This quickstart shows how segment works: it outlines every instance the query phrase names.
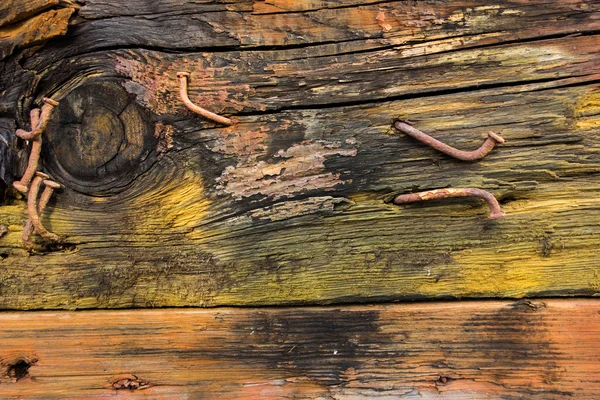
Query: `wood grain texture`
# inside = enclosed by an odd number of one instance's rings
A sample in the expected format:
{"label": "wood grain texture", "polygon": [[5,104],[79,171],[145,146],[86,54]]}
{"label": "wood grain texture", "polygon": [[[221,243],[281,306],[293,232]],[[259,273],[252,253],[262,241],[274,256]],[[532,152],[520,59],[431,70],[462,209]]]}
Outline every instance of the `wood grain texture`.
{"label": "wood grain texture", "polygon": [[[0,102],[11,162],[3,161],[3,176],[15,178],[27,147],[10,137],[10,127],[26,127],[28,111],[47,95],[61,102],[44,136],[43,169],[64,185],[42,217],[46,227],[67,239],[60,247],[39,242],[33,255],[24,250],[20,238],[25,216],[23,199],[10,199],[0,206],[0,221],[9,231],[0,241],[0,308],[11,309],[296,304],[432,298],[594,295],[600,291],[600,270],[595,253],[600,243],[599,191],[600,127],[598,3],[582,1],[535,3],[519,1],[481,2],[212,2],[132,1],[122,8],[113,0],[89,0],[72,19],[65,37],[7,58],[0,82],[14,83]],[[410,206],[389,204],[395,195],[430,189],[469,186],[489,190],[498,197],[509,217],[496,223],[485,220],[486,207],[477,201],[450,200]],[[478,163],[455,161],[392,129],[394,118],[411,119],[415,127],[463,150],[477,149],[491,129],[507,140]],[[178,101],[176,71],[190,71],[190,97],[197,105],[235,118],[235,125],[223,129],[192,114]]]}
{"label": "wood grain texture", "polygon": [[546,300],[542,301],[433,303],[330,308],[289,308],[186,310],[133,310],[125,311],[0,313],[0,390],[4,399],[31,398],[91,399],[113,397],[171,399],[192,398],[293,399],[466,399],[595,399],[600,388],[597,372],[600,355],[600,300]]}
{"label": "wood grain texture", "polygon": [[5,0],[0,8],[0,26],[6,26],[26,19],[48,8],[59,5],[59,0],[31,0],[27,1],[17,0]]}
{"label": "wood grain texture", "polygon": [[16,48],[22,48],[39,44],[66,33],[69,19],[75,9],[69,8],[64,8],[59,10],[51,10],[17,24],[0,28],[0,60],[13,53]]}

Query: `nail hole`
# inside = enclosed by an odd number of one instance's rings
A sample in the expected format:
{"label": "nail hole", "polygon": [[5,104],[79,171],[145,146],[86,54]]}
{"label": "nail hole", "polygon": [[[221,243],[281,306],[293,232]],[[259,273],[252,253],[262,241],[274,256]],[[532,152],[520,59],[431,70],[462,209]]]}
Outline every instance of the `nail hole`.
{"label": "nail hole", "polygon": [[10,363],[6,367],[6,376],[7,376],[16,382],[25,378],[29,377],[29,370],[31,366],[35,365],[37,359],[21,358]]}
{"label": "nail hole", "polygon": [[9,254],[7,253],[0,253],[0,259],[4,260],[5,259],[9,257]]}
{"label": "nail hole", "polygon": [[35,248],[30,250],[31,253],[44,254],[58,252],[74,252],[78,250],[77,244],[61,242],[60,243],[48,242],[36,242],[37,244]]}
{"label": "nail hole", "polygon": [[498,202],[503,205],[507,204],[513,201],[517,201],[518,199],[518,197],[514,194],[507,194],[498,199]]}
{"label": "nail hole", "polygon": [[441,385],[446,385],[450,383],[453,379],[453,378],[446,376],[441,376],[436,380],[436,384]]}

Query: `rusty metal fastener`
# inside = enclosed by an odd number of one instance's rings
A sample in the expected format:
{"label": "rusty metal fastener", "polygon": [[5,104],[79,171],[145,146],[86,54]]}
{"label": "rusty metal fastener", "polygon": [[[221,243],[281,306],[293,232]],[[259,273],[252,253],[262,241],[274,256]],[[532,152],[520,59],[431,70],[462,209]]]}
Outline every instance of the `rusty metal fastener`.
{"label": "rusty metal fastener", "polygon": [[46,98],[42,100],[46,103],[42,106],[42,110],[34,109],[30,112],[32,131],[29,132],[19,129],[15,132],[17,136],[25,140],[33,140],[27,167],[25,172],[20,180],[13,182],[13,186],[20,192],[25,194],[28,190],[28,186],[32,179],[37,169],[42,145],[42,138],[41,134],[45,129],[52,111],[59,103],[53,100]]}
{"label": "rusty metal fastener", "polygon": [[52,182],[48,187],[47,185],[48,190],[47,198],[48,199],[44,200],[47,205],[47,203],[53,191],[57,184],[52,181],[49,181],[49,176],[40,172],[36,172],[36,175],[33,180],[29,191],[27,208],[30,220],[36,232],[45,239],[56,242],[60,242],[61,238],[57,235],[46,230],[41,223],[38,211],[37,198],[42,181],[47,182]]}
{"label": "rusty metal fastener", "polygon": [[[59,102],[56,101],[49,98],[44,97],[42,100],[44,103],[39,114],[38,113],[39,119],[34,125],[33,118],[31,119],[32,131],[25,131],[19,128],[16,132],[16,135],[22,139],[27,140],[33,140],[43,132],[46,128],[51,114],[54,108],[58,106]],[[30,114],[32,118],[33,116]]]}
{"label": "rusty metal fastener", "polygon": [[[28,190],[28,186],[37,168],[37,162],[40,159],[36,160],[35,153],[41,152],[41,144],[38,140],[34,140],[30,153],[26,170],[21,179],[18,181],[13,182],[13,186],[20,192],[26,194]],[[30,121],[33,131],[39,122],[40,113],[40,109],[31,109],[30,116]],[[20,133],[22,130],[18,129],[16,132],[17,136],[21,137]],[[29,132],[22,131],[28,134]]]}
{"label": "rusty metal fastener", "polygon": [[414,138],[434,148],[439,151],[458,159],[466,161],[474,161],[482,158],[490,152],[494,147],[496,143],[502,144],[506,141],[500,136],[492,131],[488,132],[488,137],[482,145],[477,150],[471,151],[465,151],[459,150],[440,141],[411,126],[411,125],[403,121],[396,121],[393,126],[398,130],[405,133]]}
{"label": "rusty metal fastener", "polygon": [[229,126],[233,123],[231,119],[221,116],[196,105],[192,103],[188,96],[187,90],[187,80],[191,73],[185,72],[177,72],[177,76],[179,80],[180,87],[180,91],[179,91],[181,99],[188,109],[206,118],[221,124]]}
{"label": "rusty metal fastener", "polygon": [[[42,181],[45,186],[44,190],[41,195],[37,207],[38,215],[41,215],[46,207],[54,191],[60,189],[61,185],[51,180],[46,179]],[[27,222],[24,228],[22,235],[22,239],[28,249],[33,247],[33,245],[29,239],[34,230],[34,226],[31,217]],[[47,176],[46,174],[40,173],[42,177]]]}
{"label": "rusty metal fastener", "polygon": [[489,219],[499,219],[505,217],[506,215],[501,209],[499,203],[493,195],[485,190],[473,188],[449,188],[447,189],[440,189],[416,193],[406,194],[397,196],[393,201],[394,204],[405,204],[414,202],[453,197],[478,197],[484,199],[487,203],[490,209]]}

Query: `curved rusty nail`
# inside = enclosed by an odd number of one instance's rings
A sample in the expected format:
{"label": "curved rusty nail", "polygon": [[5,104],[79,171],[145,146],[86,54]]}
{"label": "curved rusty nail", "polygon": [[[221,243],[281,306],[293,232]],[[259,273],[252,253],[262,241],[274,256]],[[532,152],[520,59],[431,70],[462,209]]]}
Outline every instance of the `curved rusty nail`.
{"label": "curved rusty nail", "polygon": [[445,198],[460,197],[478,197],[484,199],[487,203],[490,209],[489,219],[499,219],[505,217],[506,215],[501,209],[499,203],[493,195],[485,190],[473,188],[450,188],[446,189],[440,189],[416,193],[406,194],[397,196],[393,201],[394,204],[404,204],[422,201]]}
{"label": "curved rusty nail", "polygon": [[27,168],[24,174],[20,180],[13,182],[13,186],[20,192],[24,194],[28,193],[28,186],[32,179],[36,171],[39,161],[41,150],[42,140],[41,135],[32,140],[32,145]]}
{"label": "curved rusty nail", "polygon": [[15,133],[17,137],[26,140],[30,140],[33,136],[32,134],[36,129],[39,123],[40,113],[41,110],[39,108],[35,108],[30,111],[30,117],[31,131],[27,131],[23,129],[17,129]]}
{"label": "curved rusty nail", "polygon": [[[61,185],[54,181],[45,179],[43,183],[45,186],[44,190],[41,195],[37,207],[38,215],[41,215],[46,207],[53,193],[53,191],[61,188]],[[33,220],[32,222],[31,217],[27,222],[24,228],[22,235],[22,239],[28,249],[33,247],[33,245],[29,239],[30,235],[33,233],[34,229]],[[48,176],[42,173],[41,172],[42,176]]]}
{"label": "curved rusty nail", "polygon": [[28,190],[28,186],[32,179],[37,169],[42,145],[42,138],[41,133],[45,130],[52,110],[60,103],[48,98],[43,98],[44,104],[41,110],[37,109],[33,109],[30,113],[32,131],[28,132],[20,129],[16,131],[16,135],[21,138],[27,140],[32,140],[32,145],[26,170],[21,179],[18,181],[13,182],[13,186],[21,193],[26,194]]}
{"label": "curved rusty nail", "polygon": [[[26,248],[30,249],[33,248],[33,245],[29,238],[34,229],[33,223],[30,217],[25,225],[22,235],[22,239],[24,243]],[[35,186],[36,185],[39,191],[39,186],[43,180],[50,177],[42,172],[36,171],[36,178],[38,177],[41,179],[38,181],[34,179]],[[31,215],[29,212],[29,205],[30,201],[37,204],[37,192],[36,196],[32,197],[30,192],[30,196],[28,198],[28,214]],[[40,212],[40,204],[36,205],[39,214]]]}
{"label": "curved rusty nail", "polygon": [[[13,182],[13,186],[21,193],[26,194],[28,190],[28,186],[37,168],[37,163],[31,163],[37,160],[32,160],[32,155],[35,146],[35,151],[41,151],[41,147],[36,144],[32,143],[32,149],[31,149],[27,167],[25,172],[20,180]],[[36,108],[31,110],[30,115],[30,121],[33,131],[38,124],[40,115],[40,109]],[[25,134],[29,134],[29,132],[19,129],[15,132],[17,136],[22,138],[21,132],[24,132]],[[39,155],[38,160],[39,162]]]}
{"label": "curved rusty nail", "polygon": [[42,100],[44,104],[41,109],[39,116],[39,120],[35,125],[33,122],[33,117],[31,122],[32,126],[32,130],[28,132],[21,129],[17,130],[16,135],[22,139],[27,140],[32,140],[39,136],[46,128],[51,114],[54,108],[60,104],[58,102],[49,98],[43,98]]}
{"label": "curved rusty nail", "polygon": [[[36,232],[45,239],[57,242],[61,242],[61,237],[46,230],[41,223],[40,218],[38,213],[37,198],[42,181],[49,179],[49,176],[38,171],[31,184],[31,187],[29,191],[27,208],[30,219]],[[51,186],[50,189],[54,190]]]}
{"label": "curved rusty nail", "polygon": [[496,143],[502,144],[506,141],[500,136],[492,131],[488,132],[488,137],[482,145],[477,150],[471,151],[465,151],[459,150],[440,141],[411,126],[410,124],[402,121],[396,121],[393,126],[398,130],[405,133],[414,138],[434,148],[439,151],[458,159],[466,161],[473,161],[482,158],[490,152],[494,147]]}
{"label": "curved rusty nail", "polygon": [[204,117],[213,121],[227,126],[232,125],[232,120],[214,113],[196,105],[192,103],[188,96],[187,90],[187,80],[191,73],[185,72],[177,72],[177,78],[179,79],[180,89],[179,93],[182,101],[186,106],[190,110]]}

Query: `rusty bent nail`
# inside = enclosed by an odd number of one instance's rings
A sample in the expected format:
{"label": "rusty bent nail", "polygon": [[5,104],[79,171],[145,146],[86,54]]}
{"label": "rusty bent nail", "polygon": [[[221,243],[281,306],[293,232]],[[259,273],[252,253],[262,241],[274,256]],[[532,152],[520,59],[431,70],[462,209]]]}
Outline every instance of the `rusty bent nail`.
{"label": "rusty bent nail", "polygon": [[489,219],[499,219],[505,217],[506,215],[501,209],[499,203],[493,195],[485,190],[473,188],[449,188],[445,189],[440,189],[416,193],[406,194],[397,196],[393,201],[394,204],[404,204],[422,201],[445,198],[460,197],[478,197],[484,199],[487,203],[490,209]]}
{"label": "rusty bent nail", "polygon": [[19,138],[26,140],[32,140],[39,136],[46,128],[49,121],[50,116],[54,108],[60,104],[58,102],[49,98],[43,98],[42,100],[44,103],[39,114],[39,119],[34,125],[33,118],[31,118],[32,130],[28,132],[21,129],[18,129],[16,133]]}
{"label": "rusty bent nail", "polygon": [[[38,210],[37,199],[40,187],[43,181],[47,184],[45,191],[46,193],[41,200],[45,202],[44,206],[46,205],[54,189],[61,186],[59,184],[48,180],[49,176],[41,172],[37,172],[32,182],[28,197],[28,202],[27,207],[30,220],[36,232],[45,239],[56,242],[60,242],[61,238],[57,235],[46,230],[41,223]],[[40,205],[43,203],[40,200]],[[25,236],[25,229],[23,234]]]}
{"label": "rusty bent nail", "polygon": [[41,134],[46,128],[51,111],[60,103],[44,97],[44,105],[41,110],[37,109],[33,109],[30,114],[32,129],[31,133],[20,129],[16,131],[16,135],[22,139],[27,140],[32,140],[32,145],[26,170],[22,177],[19,181],[13,182],[13,186],[20,192],[25,194],[28,190],[28,186],[32,179],[37,169],[42,145],[42,138]]}
{"label": "rusty bent nail", "polygon": [[190,74],[187,72],[177,72],[177,76],[179,80],[180,87],[180,91],[179,91],[181,99],[188,109],[204,117],[213,121],[227,126],[232,125],[232,120],[228,118],[219,115],[207,110],[192,103],[188,96],[187,81]]}
{"label": "rusty bent nail", "polygon": [[503,144],[505,140],[500,136],[492,131],[488,132],[488,137],[482,145],[477,150],[471,151],[465,151],[459,150],[440,141],[411,126],[407,123],[402,121],[396,121],[393,126],[398,130],[405,133],[414,138],[434,148],[439,151],[458,159],[466,161],[474,161],[482,158],[490,152],[494,147],[496,143]]}
{"label": "rusty bent nail", "polygon": [[[34,159],[35,158],[34,153],[41,149],[40,144],[35,141],[32,145],[27,167],[25,172],[20,180],[13,182],[13,186],[20,192],[25,194],[28,190],[28,186],[37,168],[37,164]],[[31,109],[30,116],[30,121],[33,131],[38,124],[40,115],[40,109]],[[22,132],[28,134],[30,133],[19,129],[15,133],[19,137],[25,136],[20,133]]]}
{"label": "rusty bent nail", "polygon": [[[45,186],[44,190],[41,195],[37,207],[38,215],[41,215],[46,207],[54,191],[60,189],[61,185],[51,180],[46,179],[42,181]],[[28,248],[33,248],[32,244],[29,239],[30,235],[34,230],[33,222],[30,217],[25,226],[23,231],[22,238],[24,242]],[[47,175],[38,172],[42,177],[46,177]]]}
{"label": "rusty bent nail", "polygon": [[[22,239],[25,244],[27,248],[32,248],[33,246],[29,238],[31,234],[34,230],[34,226],[32,221],[30,217],[25,225],[22,235]],[[34,179],[34,185],[38,186],[39,191],[39,186],[43,180],[49,178],[49,176],[41,172],[37,171],[35,172],[36,178],[41,178],[40,180]],[[41,204],[37,204],[37,192],[36,196],[32,197],[30,192],[28,199],[28,214],[31,215],[29,212],[29,203],[33,202],[37,209],[39,214],[41,214]]]}

